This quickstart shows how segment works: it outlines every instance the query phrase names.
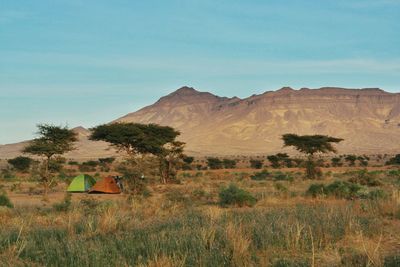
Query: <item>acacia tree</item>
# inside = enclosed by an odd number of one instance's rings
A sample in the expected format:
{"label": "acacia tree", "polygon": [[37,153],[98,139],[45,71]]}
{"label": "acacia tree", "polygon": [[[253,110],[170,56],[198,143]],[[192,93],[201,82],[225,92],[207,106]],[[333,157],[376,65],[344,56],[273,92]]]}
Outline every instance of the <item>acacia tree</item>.
{"label": "acacia tree", "polygon": [[183,163],[185,156],[183,153],[185,143],[178,141],[173,141],[165,146],[162,152],[158,156],[160,164],[160,171],[161,181],[164,183],[168,183],[172,181],[176,176],[177,170],[176,168]]}
{"label": "acacia tree", "polygon": [[54,178],[49,170],[50,164],[51,166],[51,161],[55,156],[59,156],[73,150],[74,149],[73,145],[77,140],[76,133],[66,127],[56,126],[48,124],[39,124],[37,133],[39,137],[30,142],[23,150],[23,153],[26,153],[44,158],[41,163],[41,182],[43,186],[44,190],[44,198],[46,199],[50,187],[54,181]]}
{"label": "acacia tree", "polygon": [[284,142],[284,146],[292,146],[298,151],[307,155],[308,159],[306,163],[306,177],[310,179],[316,179],[319,175],[316,169],[314,158],[315,153],[325,153],[332,152],[336,153],[336,149],[333,147],[332,143],[338,143],[344,140],[340,138],[331,137],[324,135],[305,135],[301,136],[294,134],[283,134],[282,138]]}
{"label": "acacia tree", "polygon": [[160,167],[160,175],[163,182],[168,182],[171,175],[172,165],[177,155],[182,154],[184,144],[175,140],[180,133],[171,127],[152,124],[126,123],[115,123],[97,126],[91,129],[92,133],[89,139],[99,141],[105,141],[109,143],[120,151],[125,153],[129,156],[122,169],[125,175],[129,180],[131,187],[131,194],[139,193],[144,186],[141,180],[142,165],[140,161],[147,155],[151,154],[159,159]]}

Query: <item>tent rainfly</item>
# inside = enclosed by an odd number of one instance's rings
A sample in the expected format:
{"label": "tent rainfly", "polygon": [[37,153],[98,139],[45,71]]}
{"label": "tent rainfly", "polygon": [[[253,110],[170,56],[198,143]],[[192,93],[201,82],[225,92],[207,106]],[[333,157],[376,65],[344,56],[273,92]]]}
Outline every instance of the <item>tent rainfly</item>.
{"label": "tent rainfly", "polygon": [[74,178],[70,184],[67,189],[67,192],[85,192],[89,191],[94,184],[95,186],[96,181],[94,178],[89,175],[85,174],[80,174]]}
{"label": "tent rainfly", "polygon": [[90,189],[89,193],[100,193],[117,194],[121,193],[121,191],[114,178],[109,176],[99,181]]}

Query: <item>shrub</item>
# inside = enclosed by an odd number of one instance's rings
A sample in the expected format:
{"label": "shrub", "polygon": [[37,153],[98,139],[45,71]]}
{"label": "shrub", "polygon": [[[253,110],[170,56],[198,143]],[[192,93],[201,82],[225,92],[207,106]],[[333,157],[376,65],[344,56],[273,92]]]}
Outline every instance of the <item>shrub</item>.
{"label": "shrub", "polygon": [[311,197],[316,197],[322,195],[333,196],[339,198],[344,198],[351,199],[349,198],[359,197],[359,192],[361,188],[358,184],[351,183],[344,181],[336,181],[328,185],[318,184],[311,184],[307,191],[306,190],[306,195],[313,196]]}
{"label": "shrub", "polygon": [[22,156],[21,156],[8,160],[8,163],[13,166],[13,168],[17,170],[18,171],[24,172],[28,171],[33,161],[31,158]]}
{"label": "shrub", "polygon": [[5,193],[1,194],[0,195],[0,206],[4,206],[6,207],[13,208],[13,205],[8,197]]}
{"label": "shrub", "polygon": [[100,164],[111,164],[115,161],[115,157],[107,157],[105,158],[99,158],[98,161]]}
{"label": "shrub", "polygon": [[257,201],[257,199],[248,192],[244,190],[239,188],[235,185],[234,184],[230,184],[227,188],[222,188],[219,193],[220,204],[221,206],[232,205],[236,205],[241,207],[244,206],[254,206]]}
{"label": "shrub", "polygon": [[384,258],[384,265],[382,266],[387,267],[396,267],[400,266],[400,254],[398,255],[391,255]]}
{"label": "shrub", "polygon": [[227,159],[223,159],[223,164],[225,169],[231,169],[236,168],[236,162],[235,160]]}
{"label": "shrub", "polygon": [[335,167],[339,167],[343,165],[342,161],[341,163],[341,158],[339,157],[335,157],[331,159],[332,166]]}
{"label": "shrub", "polygon": [[398,154],[388,160],[385,164],[388,165],[400,165],[400,154]]}
{"label": "shrub", "polygon": [[288,181],[292,182],[294,180],[293,176],[287,173],[277,172],[274,175],[274,180],[277,181]]}
{"label": "shrub", "polygon": [[259,181],[262,180],[266,180],[271,174],[266,170],[262,170],[264,171],[254,173],[254,174],[250,176],[251,180]]}
{"label": "shrub", "polygon": [[383,184],[377,179],[373,173],[369,172],[365,169],[363,170],[362,170],[355,172],[355,175],[349,179],[349,182],[356,183],[361,185],[372,186],[378,186]]}
{"label": "shrub", "polygon": [[355,162],[357,159],[358,158],[354,155],[348,155],[345,157],[345,161],[347,161],[349,166],[355,166]]}
{"label": "shrub", "polygon": [[358,185],[353,183],[351,183],[344,181],[336,181],[325,187],[327,188],[325,188],[328,195],[330,195],[334,196],[338,198],[350,198],[357,197],[357,195],[358,191],[362,188]]}
{"label": "shrub", "polygon": [[270,162],[272,167],[275,168],[279,168],[280,166],[280,159],[275,155],[271,155],[267,156],[268,161]]}
{"label": "shrub", "polygon": [[254,169],[261,169],[263,165],[263,161],[262,160],[258,160],[250,159],[250,167]]}
{"label": "shrub", "polygon": [[323,184],[317,183],[319,184],[311,184],[306,192],[307,197],[308,196],[311,196],[315,198],[316,197],[321,195],[325,195],[326,194],[325,190],[325,186]]}
{"label": "shrub", "polygon": [[223,163],[220,159],[216,158],[207,158],[207,164],[210,169],[221,169],[223,167]]}

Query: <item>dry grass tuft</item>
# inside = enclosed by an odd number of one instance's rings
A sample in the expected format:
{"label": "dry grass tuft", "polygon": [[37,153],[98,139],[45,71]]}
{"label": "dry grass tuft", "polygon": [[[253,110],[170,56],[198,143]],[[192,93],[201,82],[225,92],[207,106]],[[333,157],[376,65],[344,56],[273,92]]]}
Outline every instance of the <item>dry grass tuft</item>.
{"label": "dry grass tuft", "polygon": [[232,257],[232,261],[235,266],[248,266],[252,265],[249,248],[251,243],[251,238],[247,237],[243,230],[242,225],[236,225],[230,222],[226,226],[226,236],[229,241],[231,248]]}

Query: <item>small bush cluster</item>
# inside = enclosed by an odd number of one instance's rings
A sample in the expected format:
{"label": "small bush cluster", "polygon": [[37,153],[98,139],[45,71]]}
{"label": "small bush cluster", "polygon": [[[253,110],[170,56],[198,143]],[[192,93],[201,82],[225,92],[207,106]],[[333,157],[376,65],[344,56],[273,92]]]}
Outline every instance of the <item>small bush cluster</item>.
{"label": "small bush cluster", "polygon": [[314,184],[311,184],[307,191],[306,190],[306,195],[314,197],[323,196],[332,196],[338,198],[352,199],[357,198],[377,200],[378,199],[384,199],[388,197],[387,193],[381,189],[377,189],[369,191],[364,188],[358,184],[345,181],[336,181],[332,183],[327,185],[318,183]]}
{"label": "small bush cluster", "polygon": [[257,201],[257,199],[250,193],[240,188],[233,184],[231,184],[226,188],[222,188],[219,193],[220,204],[221,206],[234,205],[242,207],[243,206],[254,206]]}
{"label": "small bush cluster", "polygon": [[382,185],[382,182],[378,180],[374,174],[374,173],[369,172],[365,169],[360,171],[354,172],[353,176],[349,179],[349,182],[354,183],[361,184],[359,185],[374,186],[378,186]]}
{"label": "small bush cluster", "polygon": [[262,170],[264,171],[254,173],[254,174],[250,176],[251,180],[259,181],[261,180],[265,180],[272,175],[266,170]]}
{"label": "small bush cluster", "polygon": [[263,160],[250,159],[250,167],[254,169],[261,169],[263,165]]}
{"label": "small bush cluster", "polygon": [[292,175],[288,173],[276,172],[273,177],[274,180],[277,181],[288,181],[292,182],[294,179]]}
{"label": "small bush cluster", "polygon": [[13,205],[8,197],[5,193],[1,194],[0,195],[0,206],[4,206],[9,208],[13,208]]}
{"label": "small bush cluster", "polygon": [[333,196],[339,198],[346,198],[348,199],[356,197],[361,188],[359,185],[352,183],[344,181],[336,181],[328,185],[320,184],[321,183],[311,184],[310,186],[306,192],[306,195],[314,197],[326,195],[327,196]]}

